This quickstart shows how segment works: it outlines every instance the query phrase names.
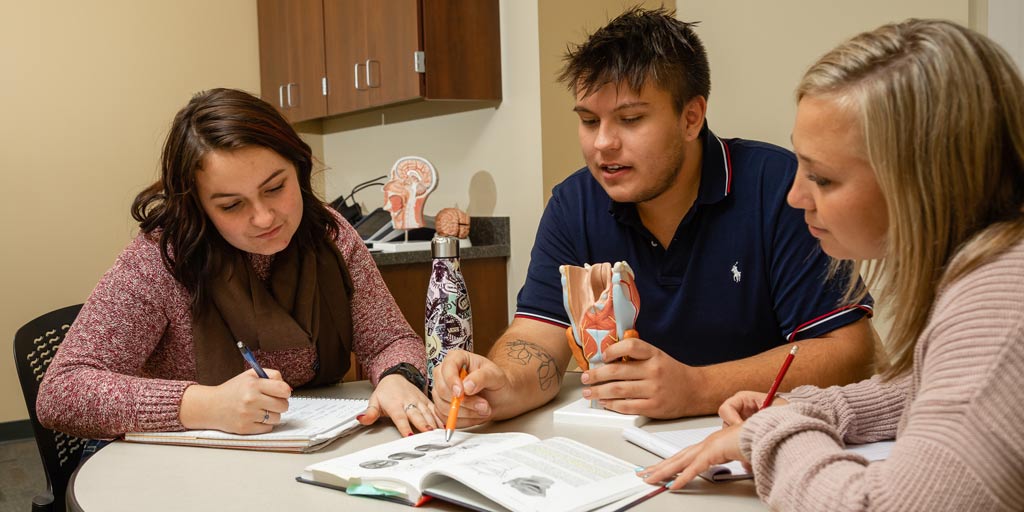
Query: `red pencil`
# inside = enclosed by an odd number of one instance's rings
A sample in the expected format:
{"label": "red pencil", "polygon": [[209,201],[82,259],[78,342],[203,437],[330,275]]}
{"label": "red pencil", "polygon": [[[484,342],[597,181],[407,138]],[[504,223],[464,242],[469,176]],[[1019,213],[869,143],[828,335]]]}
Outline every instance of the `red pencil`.
{"label": "red pencil", "polygon": [[763,409],[769,407],[774,400],[777,391],[798,349],[798,345],[794,345],[787,356],[782,365],[775,380],[770,389],[763,403],[760,408]]}

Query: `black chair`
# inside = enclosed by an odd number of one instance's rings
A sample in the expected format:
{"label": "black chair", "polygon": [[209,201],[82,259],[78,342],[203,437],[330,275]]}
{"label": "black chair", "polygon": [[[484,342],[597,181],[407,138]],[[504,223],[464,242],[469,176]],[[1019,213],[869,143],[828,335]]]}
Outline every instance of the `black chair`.
{"label": "black chair", "polygon": [[33,498],[32,511],[66,511],[65,494],[70,477],[80,461],[82,448],[87,441],[45,428],[39,423],[36,413],[36,401],[41,380],[69,328],[77,316],[82,306],[78,304],[47,313],[29,322],[17,331],[14,342],[14,352],[17,371],[47,480],[47,489]]}

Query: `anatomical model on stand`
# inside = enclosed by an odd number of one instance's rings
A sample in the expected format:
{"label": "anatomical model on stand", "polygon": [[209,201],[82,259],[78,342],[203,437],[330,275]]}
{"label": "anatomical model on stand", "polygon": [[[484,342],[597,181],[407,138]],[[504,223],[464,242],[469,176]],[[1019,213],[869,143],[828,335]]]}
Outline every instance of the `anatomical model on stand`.
{"label": "anatomical model on stand", "polygon": [[[639,311],[640,301],[635,284],[633,271],[626,262],[618,262],[613,265],[609,263],[600,263],[583,267],[564,265],[559,267],[561,278],[564,305],[570,321],[570,326],[567,330],[568,343],[579,366],[585,370],[604,365],[604,351],[612,344],[621,339],[640,336],[634,328]],[[595,401],[591,402],[591,408],[601,408]]]}
{"label": "anatomical model on stand", "polygon": [[431,163],[425,159],[418,157],[403,157],[394,164],[390,172],[390,178],[383,188],[385,203],[383,209],[391,214],[394,229],[409,230],[426,226],[423,215],[423,208],[427,197],[436,187],[438,177],[435,169]]}

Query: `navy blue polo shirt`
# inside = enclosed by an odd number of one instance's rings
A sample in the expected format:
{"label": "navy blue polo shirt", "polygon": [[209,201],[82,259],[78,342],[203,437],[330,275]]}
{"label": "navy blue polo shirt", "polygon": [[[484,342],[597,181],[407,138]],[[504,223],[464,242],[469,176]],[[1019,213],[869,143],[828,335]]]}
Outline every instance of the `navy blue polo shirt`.
{"label": "navy blue polo shirt", "polygon": [[777,146],[754,141],[718,138],[705,126],[702,131],[703,153],[700,184],[696,201],[681,222],[667,251],[643,225],[633,203],[614,203],[585,166],[555,187],[538,228],[526,281],[518,296],[516,315],[568,327],[560,283],[559,265],[626,261],[634,271],[641,304],[636,326],[641,338],[688,365],[706,365],[749,357],[790,341],[817,337],[871,313],[871,297],[854,306],[839,306],[847,276],[842,273],[826,283],[829,259],[807,229],[802,212],[786,205],[786,195],[795,175],[796,161],[792,153]]}

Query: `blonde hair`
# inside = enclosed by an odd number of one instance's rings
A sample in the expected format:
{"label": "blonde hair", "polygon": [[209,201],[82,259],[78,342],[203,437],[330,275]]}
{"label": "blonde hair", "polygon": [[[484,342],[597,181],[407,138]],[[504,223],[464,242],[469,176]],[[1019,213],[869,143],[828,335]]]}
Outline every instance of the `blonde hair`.
{"label": "blonde hair", "polygon": [[867,283],[894,314],[887,348],[891,364],[885,373],[890,378],[907,370],[913,365],[914,347],[929,318],[938,291],[1024,238],[1024,85],[1014,64],[999,46],[984,36],[948,21],[912,19],[858,35],[822,56],[805,74],[796,92],[797,101],[807,96],[832,98],[858,116],[868,157],[885,200],[889,222],[882,261],[854,261],[845,299],[858,300],[867,292],[856,278],[863,271]]}

